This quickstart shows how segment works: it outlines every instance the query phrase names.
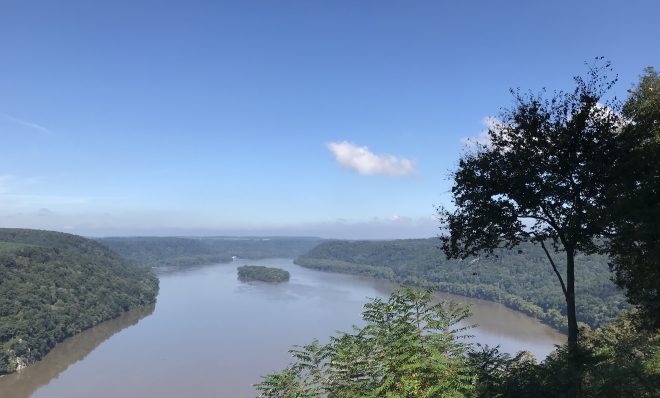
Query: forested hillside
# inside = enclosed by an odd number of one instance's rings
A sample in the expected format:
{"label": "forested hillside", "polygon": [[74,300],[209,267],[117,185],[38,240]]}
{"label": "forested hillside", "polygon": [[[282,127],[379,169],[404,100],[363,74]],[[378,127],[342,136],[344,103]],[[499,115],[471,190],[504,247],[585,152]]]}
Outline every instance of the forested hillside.
{"label": "forested hillside", "polygon": [[[525,243],[514,250],[497,250],[493,255],[459,261],[445,259],[438,238],[388,241],[329,241],[323,243],[296,259],[297,264],[314,269],[371,276],[418,286],[436,286],[443,291],[499,302],[537,318],[561,330],[565,329],[565,303],[560,286],[540,247]],[[593,327],[603,326],[613,321],[623,309],[628,308],[623,292],[611,281],[606,258],[602,256],[579,256],[576,260],[577,300],[579,320]]]}
{"label": "forested hillside", "polygon": [[59,341],[106,320],[113,318],[130,309],[155,302],[158,289],[158,279],[149,271],[137,267],[97,242],[74,235],[55,232],[20,229],[0,229],[0,374],[12,372],[40,359]]}
{"label": "forested hillside", "polygon": [[249,259],[276,258],[294,258],[306,252],[322,241],[318,238],[276,237],[269,238],[247,237],[236,238],[230,237],[136,237],[111,237],[97,239],[97,241],[109,247],[118,253],[144,266],[154,267],[185,266],[208,264],[216,262],[230,262],[233,256]]}

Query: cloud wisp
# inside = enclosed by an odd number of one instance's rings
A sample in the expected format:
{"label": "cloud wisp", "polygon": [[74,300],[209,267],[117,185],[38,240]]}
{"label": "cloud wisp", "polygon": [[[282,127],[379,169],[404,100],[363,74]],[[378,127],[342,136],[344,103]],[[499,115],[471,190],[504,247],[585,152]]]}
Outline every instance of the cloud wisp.
{"label": "cloud wisp", "polygon": [[20,119],[4,113],[0,113],[0,118],[4,119],[12,123],[31,130],[44,134],[50,135],[52,132],[48,129],[36,123],[35,123]]}
{"label": "cloud wisp", "polygon": [[354,171],[362,175],[374,175],[378,174],[396,177],[408,175],[414,173],[415,169],[413,161],[388,154],[375,154],[371,152],[367,146],[357,146],[346,141],[334,142],[325,143],[327,147],[341,166]]}

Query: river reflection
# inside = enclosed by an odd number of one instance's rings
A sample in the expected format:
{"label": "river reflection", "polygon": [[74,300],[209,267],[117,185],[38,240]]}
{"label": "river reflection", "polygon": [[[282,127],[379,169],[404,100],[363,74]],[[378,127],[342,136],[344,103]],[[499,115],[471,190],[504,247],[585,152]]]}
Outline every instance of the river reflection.
{"label": "river reflection", "polygon": [[104,322],[92,328],[86,330],[58,344],[40,361],[18,372],[4,376],[0,378],[0,398],[23,398],[31,396],[33,392],[42,386],[46,385],[52,380],[56,378],[71,365],[84,359],[101,344],[116,334],[129,327],[136,325],[142,319],[154,313],[155,306],[154,304],[126,312],[117,318]]}
{"label": "river reflection", "polygon": [[[133,314],[133,324],[142,319],[136,326],[117,333],[128,325],[120,326],[121,320],[110,321],[62,343],[41,362],[17,374],[0,378],[0,398],[34,397],[39,398],[104,398],[131,397],[150,398],[209,397],[248,398],[256,395],[252,384],[260,381],[260,376],[282,368],[291,361],[287,351],[292,345],[309,343],[314,337],[324,341],[338,330],[350,330],[353,324],[361,324],[360,314],[367,297],[387,297],[396,286],[390,283],[354,276],[320,272],[299,267],[289,259],[268,259],[192,268],[177,272],[169,271],[160,275],[160,291],[156,308],[151,316]],[[566,338],[538,321],[498,304],[443,294],[445,299],[455,299],[472,305],[473,316],[469,321],[480,325],[471,331],[476,342],[492,345],[501,345],[503,351],[514,353],[519,350],[528,350],[541,359]],[[289,270],[292,279],[284,284],[242,283],[237,280],[236,266],[247,264],[273,266]],[[76,342],[81,348],[68,347]]]}

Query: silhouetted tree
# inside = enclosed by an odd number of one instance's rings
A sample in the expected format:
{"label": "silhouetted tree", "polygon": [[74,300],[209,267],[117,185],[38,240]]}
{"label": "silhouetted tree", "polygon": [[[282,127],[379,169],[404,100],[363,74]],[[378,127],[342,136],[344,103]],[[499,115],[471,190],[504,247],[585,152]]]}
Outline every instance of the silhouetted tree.
{"label": "silhouetted tree", "polygon": [[[575,257],[577,253],[593,253],[599,250],[598,241],[604,235],[607,218],[606,193],[617,156],[617,133],[620,120],[614,102],[602,103],[604,96],[617,80],[606,77],[611,65],[598,59],[585,77],[574,77],[576,88],[571,92],[556,91],[548,100],[544,89],[540,94],[525,94],[512,90],[515,102],[512,108],[503,112],[501,121],[488,130],[489,144],[479,144],[463,156],[454,174],[453,197],[455,210],[439,209],[440,218],[450,234],[443,238],[443,249],[449,258],[465,258],[502,247],[514,248],[519,242],[528,241],[541,245],[557,277],[566,301],[569,346],[575,347],[579,339],[575,303]],[[563,252],[566,260],[565,274],[551,252]]]}

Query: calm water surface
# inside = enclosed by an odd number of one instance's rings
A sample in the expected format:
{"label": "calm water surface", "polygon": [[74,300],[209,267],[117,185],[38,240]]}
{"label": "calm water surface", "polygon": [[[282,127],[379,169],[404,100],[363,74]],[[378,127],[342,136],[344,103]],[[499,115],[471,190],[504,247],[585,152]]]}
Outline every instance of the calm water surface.
{"label": "calm water surface", "polygon": [[[287,351],[292,345],[309,343],[315,337],[323,340],[338,330],[350,330],[351,324],[360,324],[360,314],[367,297],[386,297],[395,286],[389,283],[353,276],[319,272],[296,266],[288,259],[270,259],[255,261],[241,261],[160,274],[158,305],[130,312],[115,320],[106,322],[60,344],[40,362],[20,372],[0,378],[0,397],[7,398],[89,398],[139,397],[143,398],[216,397],[239,398],[256,396],[252,384],[260,380],[260,376],[282,368],[291,361]],[[454,299],[472,305],[472,322],[480,325],[471,332],[481,344],[500,345],[503,351],[514,353],[525,349],[542,358],[566,338],[535,320],[497,304],[457,296],[443,295],[446,299]],[[238,282],[236,267],[247,264],[281,267],[292,273],[290,282],[278,285]]]}

